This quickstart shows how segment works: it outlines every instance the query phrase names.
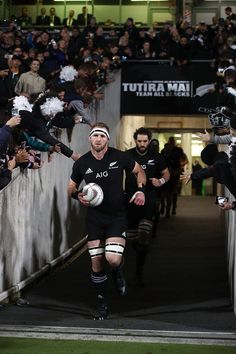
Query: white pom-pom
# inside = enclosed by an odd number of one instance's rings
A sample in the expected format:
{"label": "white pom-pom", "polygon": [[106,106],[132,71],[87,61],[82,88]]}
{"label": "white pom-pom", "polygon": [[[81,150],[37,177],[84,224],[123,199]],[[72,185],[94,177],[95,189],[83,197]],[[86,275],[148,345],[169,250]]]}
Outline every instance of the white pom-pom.
{"label": "white pom-pom", "polygon": [[72,65],[70,65],[63,67],[63,68],[60,73],[60,80],[64,82],[71,81],[72,81],[78,76],[78,72],[77,71]]}
{"label": "white pom-pom", "polygon": [[228,93],[229,93],[236,97],[236,90],[234,88],[230,87],[227,88]]}
{"label": "white pom-pom", "polygon": [[90,205],[90,206],[95,207],[101,204],[103,200],[104,196],[103,191],[101,187],[95,183],[89,183],[83,187],[84,198],[89,201]]}
{"label": "white pom-pom", "polygon": [[60,100],[56,97],[51,97],[53,98],[47,98],[45,103],[40,106],[40,109],[43,116],[48,116],[52,117],[54,116],[58,113],[63,111],[64,103],[64,102]]}
{"label": "white pom-pom", "polygon": [[28,97],[22,96],[16,96],[13,101],[13,109],[18,110],[18,111],[23,110],[27,111],[32,112],[32,106],[29,102],[27,98]]}

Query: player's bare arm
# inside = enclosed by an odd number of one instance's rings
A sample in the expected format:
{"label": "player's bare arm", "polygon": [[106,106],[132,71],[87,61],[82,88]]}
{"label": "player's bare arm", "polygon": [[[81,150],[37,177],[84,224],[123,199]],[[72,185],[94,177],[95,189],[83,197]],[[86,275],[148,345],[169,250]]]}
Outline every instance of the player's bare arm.
{"label": "player's bare arm", "polygon": [[156,187],[160,187],[164,184],[170,179],[170,176],[169,169],[167,168],[162,171],[162,177],[158,179],[159,178],[152,178],[151,181],[152,179],[152,184]]}
{"label": "player's bare arm", "polygon": [[139,165],[136,161],[135,166],[132,172],[135,174],[136,174],[137,180],[137,191],[132,197],[130,200],[130,203],[134,202],[136,205],[140,205],[141,206],[145,204],[145,199],[144,188],[146,184],[146,175],[144,171],[140,165]]}
{"label": "player's bare arm", "polygon": [[78,191],[78,186],[71,178],[68,184],[67,190],[68,196],[78,200],[85,206],[88,206],[89,204],[89,202],[85,199],[84,198],[84,194]]}

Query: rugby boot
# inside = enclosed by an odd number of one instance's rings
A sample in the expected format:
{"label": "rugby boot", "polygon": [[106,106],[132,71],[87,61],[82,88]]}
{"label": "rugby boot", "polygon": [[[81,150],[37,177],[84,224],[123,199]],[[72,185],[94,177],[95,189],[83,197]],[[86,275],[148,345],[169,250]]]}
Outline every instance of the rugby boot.
{"label": "rugby boot", "polygon": [[108,316],[108,305],[107,305],[103,296],[99,295],[98,298],[98,306],[96,312],[94,314],[93,319],[96,320],[103,320],[107,318]]}

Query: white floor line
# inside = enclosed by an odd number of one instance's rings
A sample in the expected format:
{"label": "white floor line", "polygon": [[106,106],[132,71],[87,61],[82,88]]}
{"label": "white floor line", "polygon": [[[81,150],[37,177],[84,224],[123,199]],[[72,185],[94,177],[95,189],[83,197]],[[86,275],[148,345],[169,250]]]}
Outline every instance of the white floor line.
{"label": "white floor line", "polygon": [[147,330],[119,329],[95,328],[65,327],[41,326],[17,326],[8,325],[4,326],[0,326],[0,337],[9,337],[32,338],[70,340],[81,340],[114,341],[156,343],[196,344],[230,346],[236,346],[236,333],[230,332],[204,332],[174,331]]}

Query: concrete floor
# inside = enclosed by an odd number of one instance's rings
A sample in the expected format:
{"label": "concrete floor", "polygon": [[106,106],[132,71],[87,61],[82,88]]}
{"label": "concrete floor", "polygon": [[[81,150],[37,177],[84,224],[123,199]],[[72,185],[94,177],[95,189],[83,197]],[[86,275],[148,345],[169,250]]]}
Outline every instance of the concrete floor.
{"label": "concrete floor", "polygon": [[179,197],[177,214],[169,219],[161,218],[156,238],[152,240],[151,251],[145,268],[146,282],[146,288],[137,288],[134,283],[134,252],[129,244],[126,250],[125,261],[125,270],[128,286],[128,295],[121,299],[116,293],[111,280],[109,285],[111,315],[106,321],[92,321],[91,312],[94,308],[94,295],[93,288],[90,282],[90,262],[87,252],[66,268],[58,270],[27,291],[24,295],[30,303],[26,308],[13,305],[2,309],[0,316],[0,327],[6,325],[80,327],[97,328],[138,329],[176,331],[203,331],[236,332],[236,319],[231,306],[227,275],[223,222],[213,197]]}

